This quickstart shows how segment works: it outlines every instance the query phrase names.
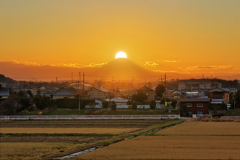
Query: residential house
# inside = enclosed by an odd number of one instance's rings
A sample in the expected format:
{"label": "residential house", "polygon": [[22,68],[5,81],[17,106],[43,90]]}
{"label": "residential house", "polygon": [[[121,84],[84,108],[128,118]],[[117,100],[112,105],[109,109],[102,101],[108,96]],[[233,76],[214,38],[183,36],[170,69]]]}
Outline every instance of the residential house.
{"label": "residential house", "polygon": [[138,93],[141,92],[145,93],[148,97],[147,100],[148,101],[154,100],[155,98],[154,99],[155,93],[156,92],[152,89],[146,86],[144,86],[136,90]]}
{"label": "residential house", "polygon": [[10,96],[9,91],[10,90],[0,90],[0,99],[6,99]]}
{"label": "residential house", "polygon": [[218,87],[214,89],[213,89],[208,92],[208,97],[212,99],[212,102],[216,104],[216,102],[220,103],[224,103],[229,104],[229,96],[230,90],[224,88]]}
{"label": "residential house", "polygon": [[176,90],[178,91],[173,91],[170,93],[170,97],[175,99],[186,98],[192,98],[195,96],[190,95],[187,93],[181,90]]}
{"label": "residential house", "polygon": [[229,81],[218,79],[188,79],[186,80],[180,80],[178,83],[178,88],[179,90],[183,90],[187,92],[202,91],[208,91],[217,87],[229,88],[234,89],[238,89],[238,82],[237,80]]}
{"label": "residential house", "polygon": [[119,98],[114,98],[106,100],[109,101],[113,102],[117,105],[127,105],[127,101],[128,103],[129,99],[124,99],[126,98],[117,97]]}
{"label": "residential house", "polygon": [[70,98],[75,98],[76,94],[76,93],[73,92],[66,88],[62,87],[56,91],[52,94],[54,100],[55,99]]}
{"label": "residential house", "polygon": [[186,107],[187,112],[190,114],[199,114],[197,115],[209,114],[209,107],[211,100],[210,98],[181,98],[179,101],[180,105],[180,109],[181,115],[184,115],[184,107]]}
{"label": "residential house", "polygon": [[92,87],[87,93],[90,97],[92,99],[104,99],[104,100],[109,98],[111,96],[109,95],[110,93],[107,89],[100,87]]}
{"label": "residential house", "polygon": [[[171,93],[175,90],[166,90],[166,97],[171,98],[172,98],[172,97]],[[163,94],[164,96],[164,93]]]}

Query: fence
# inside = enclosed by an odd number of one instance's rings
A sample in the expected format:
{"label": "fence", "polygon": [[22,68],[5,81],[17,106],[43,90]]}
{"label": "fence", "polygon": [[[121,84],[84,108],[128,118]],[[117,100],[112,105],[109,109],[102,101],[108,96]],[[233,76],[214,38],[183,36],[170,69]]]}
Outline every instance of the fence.
{"label": "fence", "polygon": [[240,119],[240,116],[221,116],[220,118],[233,119]]}
{"label": "fence", "polygon": [[50,120],[67,119],[188,119],[190,118],[180,117],[180,115],[27,115],[11,116],[5,115],[7,116],[0,116],[0,120],[27,120],[31,119],[36,120]]}

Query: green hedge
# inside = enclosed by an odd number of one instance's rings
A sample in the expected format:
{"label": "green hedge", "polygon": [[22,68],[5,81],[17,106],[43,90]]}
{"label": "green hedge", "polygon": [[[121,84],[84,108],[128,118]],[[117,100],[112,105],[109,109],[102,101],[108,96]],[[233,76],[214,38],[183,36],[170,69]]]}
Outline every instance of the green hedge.
{"label": "green hedge", "polygon": [[[66,99],[57,99],[56,102],[57,108],[63,108],[74,109],[78,109],[79,107],[79,99],[70,99],[64,98]],[[86,99],[82,100],[81,98],[80,103],[80,109],[85,109],[85,105],[88,105],[90,103],[95,103],[95,101],[93,100],[84,100]]]}
{"label": "green hedge", "polygon": [[227,110],[227,105],[224,103],[220,104],[212,104],[209,106],[209,110]]}
{"label": "green hedge", "polygon": [[29,98],[20,98],[20,104],[22,105],[22,109],[23,107],[24,109],[29,107],[31,104],[31,99]]}

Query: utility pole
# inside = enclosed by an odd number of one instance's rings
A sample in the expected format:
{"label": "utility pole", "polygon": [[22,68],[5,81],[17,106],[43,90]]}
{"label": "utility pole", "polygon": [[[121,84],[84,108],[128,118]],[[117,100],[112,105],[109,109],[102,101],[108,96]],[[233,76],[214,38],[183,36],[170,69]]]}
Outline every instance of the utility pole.
{"label": "utility pole", "polygon": [[161,77],[161,86],[162,84],[162,75]]}
{"label": "utility pole", "polygon": [[[80,110],[80,90],[78,90],[79,96],[79,112]],[[78,82],[78,88],[79,86],[79,80]]]}
{"label": "utility pole", "polygon": [[58,77],[56,77],[56,84],[58,80]]}
{"label": "utility pole", "polygon": [[166,72],[165,74],[165,104],[164,104],[166,108]]}
{"label": "utility pole", "polygon": [[78,89],[80,90],[81,77],[81,72],[79,72],[79,78]]}
{"label": "utility pole", "polygon": [[112,78],[112,87],[110,88],[112,88],[110,91],[110,100],[110,102],[112,97],[112,93],[111,90],[114,90],[113,89],[113,81],[115,81],[113,76]]}
{"label": "utility pole", "polygon": [[84,71],[83,73],[83,99],[84,97]]}
{"label": "utility pole", "polygon": [[[82,101],[82,105],[83,107],[84,94],[84,71],[83,74],[83,92],[82,96],[83,95]],[[80,102],[80,99],[79,100]],[[80,108],[79,109],[80,111]]]}
{"label": "utility pole", "polygon": [[146,86],[146,76],[145,79],[145,85],[143,86]]}
{"label": "utility pole", "polygon": [[133,78],[135,77],[132,77],[132,94],[133,92]]}
{"label": "utility pole", "polygon": [[72,81],[73,84],[73,73],[71,73]]}

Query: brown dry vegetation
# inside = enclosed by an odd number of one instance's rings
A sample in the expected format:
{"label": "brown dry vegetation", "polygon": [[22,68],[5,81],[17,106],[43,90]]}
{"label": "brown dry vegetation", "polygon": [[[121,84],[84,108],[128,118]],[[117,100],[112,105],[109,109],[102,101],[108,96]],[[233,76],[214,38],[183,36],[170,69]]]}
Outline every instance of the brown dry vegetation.
{"label": "brown dry vegetation", "polygon": [[[0,159],[42,159],[42,158],[63,156],[70,153],[74,153],[79,151],[84,148],[91,147],[98,145],[104,145],[125,138],[131,134],[136,134],[141,132],[148,127],[147,130],[151,129],[154,124],[155,127],[165,122],[171,123],[173,120],[44,120],[28,120],[24,121],[0,121],[1,129],[1,155]],[[5,133],[17,133],[15,134],[3,134]],[[74,133],[72,134],[62,134],[64,133]],[[27,133],[25,134],[17,134],[19,133]],[[60,152],[60,150],[64,150],[64,152]],[[54,126],[51,128],[48,126]],[[19,151],[15,151],[19,148]],[[32,127],[35,126],[36,128]],[[128,133],[133,132],[135,133]],[[45,133],[47,134],[40,134]]]}
{"label": "brown dry vegetation", "polygon": [[32,120],[12,121],[0,121],[1,128],[133,128],[131,127],[138,128],[144,128],[152,125],[159,124],[169,121],[170,120],[106,120],[102,119],[104,120]]}
{"label": "brown dry vegetation", "polygon": [[107,147],[75,157],[74,159],[121,159],[231,159],[229,158],[236,159],[240,157],[240,137],[216,136],[217,137],[205,136],[141,136],[136,138],[111,145]]}
{"label": "brown dry vegetation", "polygon": [[1,142],[0,149],[0,159],[10,159],[8,160],[15,159],[41,159],[47,156],[58,153],[61,151],[67,151],[73,149],[73,147],[76,145],[72,143],[29,143],[24,142],[14,143],[7,143]]}
{"label": "brown dry vegetation", "polygon": [[109,138],[111,137],[109,136],[4,136],[6,137],[1,137],[1,142],[46,142],[69,143],[87,143],[102,140]]}
{"label": "brown dry vegetation", "polygon": [[166,129],[158,131],[157,134],[171,134],[169,135],[175,134],[194,135],[240,135],[240,123],[238,122],[206,122],[196,121],[192,121],[190,122],[184,122],[183,124],[170,127]]}
{"label": "brown dry vegetation", "polygon": [[101,134],[120,134],[132,132],[140,129],[138,128],[1,128],[1,133],[52,133],[50,134],[57,133],[75,133],[90,134],[94,133]]}

